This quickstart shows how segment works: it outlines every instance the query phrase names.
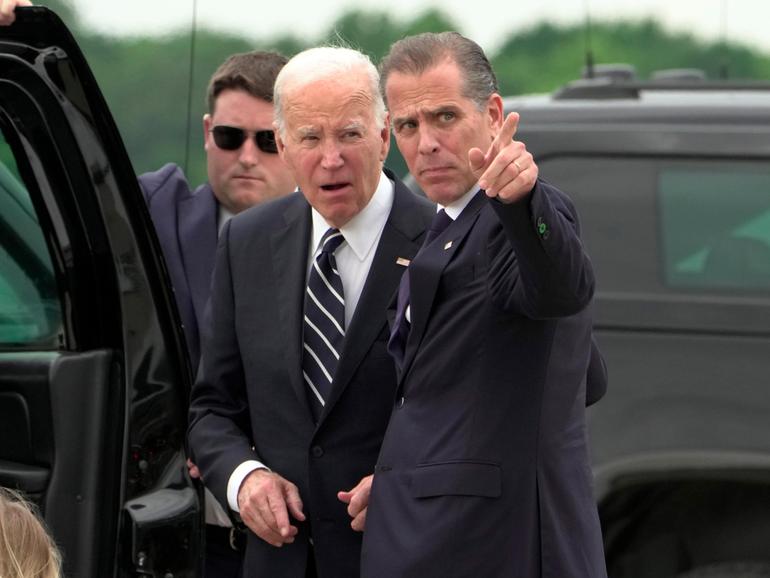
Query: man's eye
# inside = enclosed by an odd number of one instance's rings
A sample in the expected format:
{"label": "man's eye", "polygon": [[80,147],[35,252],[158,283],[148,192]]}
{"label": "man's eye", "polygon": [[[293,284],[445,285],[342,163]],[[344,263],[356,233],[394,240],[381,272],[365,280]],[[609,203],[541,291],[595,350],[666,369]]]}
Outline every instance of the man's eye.
{"label": "man's eye", "polygon": [[454,119],[456,115],[452,112],[451,112],[446,111],[439,114],[439,119],[443,122],[448,122]]}
{"label": "man's eye", "polygon": [[401,123],[397,128],[397,132],[410,131],[415,129],[417,125],[414,121],[408,121]]}

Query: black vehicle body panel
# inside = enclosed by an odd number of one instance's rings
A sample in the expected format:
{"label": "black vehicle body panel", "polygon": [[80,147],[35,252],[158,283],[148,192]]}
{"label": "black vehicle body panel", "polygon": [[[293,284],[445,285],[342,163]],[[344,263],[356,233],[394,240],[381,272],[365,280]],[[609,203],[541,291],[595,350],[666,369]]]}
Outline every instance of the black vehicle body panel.
{"label": "black vehicle body panel", "polygon": [[[606,397],[588,412],[596,493],[604,530],[608,570],[613,578],[672,577],[716,563],[715,576],[744,576],[726,569],[733,561],[770,564],[770,509],[765,506],[770,490],[770,287],[766,279],[753,287],[674,284],[666,275],[666,203],[663,188],[669,174],[703,174],[703,180],[692,187],[692,199],[681,226],[688,227],[705,215],[697,196],[714,194],[708,177],[722,170],[737,177],[719,192],[740,205],[743,174],[765,177],[770,165],[770,85],[737,91],[726,85],[710,90],[641,91],[635,98],[560,100],[551,96],[506,98],[505,109],[522,114],[517,134],[538,161],[541,176],[571,194],[581,215],[582,237],[596,270],[595,335],[607,362],[610,383]],[[764,198],[763,213],[751,214],[755,222],[770,215],[770,187],[757,192]],[[764,223],[765,243],[770,228]]]}
{"label": "black vehicle body panel", "polygon": [[[0,28],[0,128],[34,208],[28,224],[0,216],[0,239],[11,258],[26,265],[28,276],[35,281],[48,274],[48,301],[61,317],[51,316],[52,329],[45,339],[3,345],[0,355],[0,459],[0,483],[22,489],[37,501],[63,553],[66,575],[85,577],[148,575],[198,576],[200,561],[200,497],[186,474],[184,451],[187,400],[191,377],[178,316],[148,212],[115,124],[77,44],[57,17],[45,8],[18,9],[15,25]],[[157,541],[174,545],[162,560],[141,546],[170,531],[174,538]],[[31,225],[40,228],[45,243],[25,242],[22,230]],[[33,256],[42,247],[52,264],[35,273]],[[171,509],[160,506],[169,500],[179,504]],[[132,512],[143,510],[141,520]]]}

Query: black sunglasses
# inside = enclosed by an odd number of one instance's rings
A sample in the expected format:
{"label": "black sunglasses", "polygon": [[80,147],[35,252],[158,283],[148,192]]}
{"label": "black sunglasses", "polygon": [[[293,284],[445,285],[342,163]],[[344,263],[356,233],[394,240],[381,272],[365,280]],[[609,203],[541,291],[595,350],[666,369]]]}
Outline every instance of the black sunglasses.
{"label": "black sunglasses", "polygon": [[241,128],[224,125],[219,125],[210,129],[216,146],[224,150],[232,151],[240,148],[248,135],[253,134],[256,145],[262,152],[273,154],[278,152],[274,133],[272,130],[248,131]]}

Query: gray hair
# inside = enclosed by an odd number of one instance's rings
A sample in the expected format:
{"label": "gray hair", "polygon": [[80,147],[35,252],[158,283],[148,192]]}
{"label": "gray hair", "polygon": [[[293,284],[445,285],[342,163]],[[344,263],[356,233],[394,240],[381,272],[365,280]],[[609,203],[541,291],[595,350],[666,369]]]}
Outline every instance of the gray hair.
{"label": "gray hair", "polygon": [[454,61],[460,70],[463,80],[463,95],[475,103],[479,110],[484,110],[490,96],[499,91],[497,78],[483,50],[478,44],[456,32],[449,31],[440,33],[426,33],[404,38],[394,43],[380,65],[381,78],[380,83],[382,94],[385,95],[385,88],[389,75],[394,72],[412,75],[419,75],[431,68],[447,60]]}
{"label": "gray hair", "polygon": [[350,48],[326,46],[307,49],[292,57],[277,76],[274,89],[274,112],[277,129],[281,136],[285,136],[284,100],[289,91],[298,89],[320,80],[337,78],[341,75],[356,71],[366,73],[373,104],[375,120],[379,129],[384,128],[387,114],[384,101],[379,90],[379,73],[367,55]]}

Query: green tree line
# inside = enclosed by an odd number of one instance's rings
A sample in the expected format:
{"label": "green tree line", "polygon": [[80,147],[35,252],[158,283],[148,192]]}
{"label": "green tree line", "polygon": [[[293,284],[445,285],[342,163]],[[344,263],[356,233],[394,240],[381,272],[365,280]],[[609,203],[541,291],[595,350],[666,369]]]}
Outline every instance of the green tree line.
{"label": "green tree line", "polygon": [[[83,50],[115,118],[137,173],[155,169],[167,161],[186,165],[191,182],[197,183],[205,180],[206,171],[201,119],[205,111],[204,96],[209,77],[227,55],[257,48],[276,50],[290,56],[305,48],[322,43],[342,43],[362,50],[377,62],[395,40],[418,32],[452,30],[463,32],[462,26],[441,10],[430,9],[412,18],[399,18],[382,11],[351,10],[343,14],[319,38],[301,38],[288,33],[257,42],[235,35],[198,28],[193,37],[191,29],[184,29],[163,36],[111,37],[99,34],[82,26],[74,9],[64,0],[40,2],[55,10],[70,27]],[[727,71],[731,78],[770,79],[770,56],[739,43],[705,42],[687,33],[670,31],[654,20],[593,22],[591,28],[591,48],[596,63],[627,63],[634,66],[641,78],[656,70],[674,68],[700,68],[711,78],[719,78]],[[543,22],[507,35],[497,50],[488,54],[497,73],[502,95],[551,91],[578,76],[586,60],[586,29],[582,23],[559,25]],[[404,172],[403,160],[393,153],[387,162],[398,172]]]}

